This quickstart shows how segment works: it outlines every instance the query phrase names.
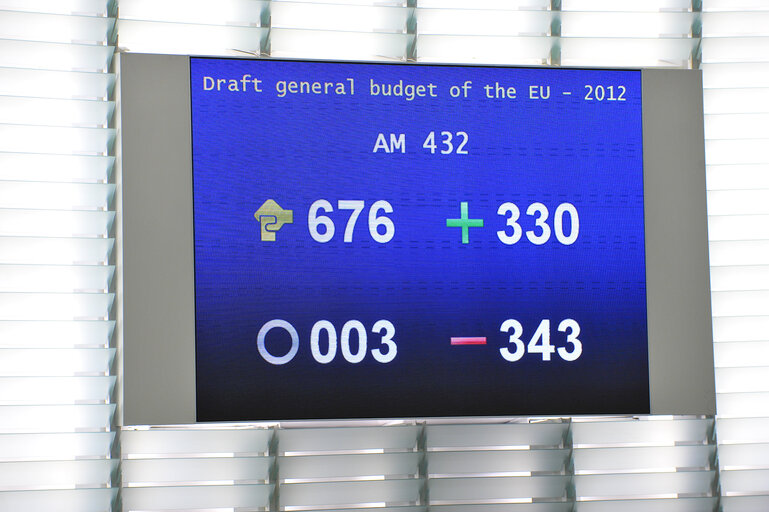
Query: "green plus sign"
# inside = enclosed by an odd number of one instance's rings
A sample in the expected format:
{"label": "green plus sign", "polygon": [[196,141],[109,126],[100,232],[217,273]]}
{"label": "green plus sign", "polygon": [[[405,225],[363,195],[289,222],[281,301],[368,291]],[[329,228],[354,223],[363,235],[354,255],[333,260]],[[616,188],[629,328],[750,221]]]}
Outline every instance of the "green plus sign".
{"label": "green plus sign", "polygon": [[460,209],[460,219],[446,219],[446,227],[461,227],[462,231],[462,244],[469,244],[469,227],[484,227],[483,219],[468,219],[468,202],[461,202]]}

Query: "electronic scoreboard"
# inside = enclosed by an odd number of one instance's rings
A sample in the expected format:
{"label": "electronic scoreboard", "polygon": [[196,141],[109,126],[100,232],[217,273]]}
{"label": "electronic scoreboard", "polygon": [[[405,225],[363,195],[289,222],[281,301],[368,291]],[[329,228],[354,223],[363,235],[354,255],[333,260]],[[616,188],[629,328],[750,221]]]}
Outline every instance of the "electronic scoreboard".
{"label": "electronic scoreboard", "polygon": [[[650,220],[668,199],[650,202],[653,181],[647,168],[649,127],[645,125],[646,88],[641,70],[563,69],[188,58],[186,92],[189,139],[184,231],[190,230],[185,259],[195,303],[185,317],[194,321],[184,341],[194,353],[194,392],[196,421],[600,414],[641,414],[653,412],[654,346],[680,343],[679,335],[657,340],[649,276],[679,249],[655,247]],[[706,239],[695,242],[699,277],[707,279]],[[698,346],[709,347],[709,325],[696,333]],[[662,177],[680,170],[662,164]],[[700,306],[704,298],[686,290]],[[694,320],[671,312],[681,323]]]}

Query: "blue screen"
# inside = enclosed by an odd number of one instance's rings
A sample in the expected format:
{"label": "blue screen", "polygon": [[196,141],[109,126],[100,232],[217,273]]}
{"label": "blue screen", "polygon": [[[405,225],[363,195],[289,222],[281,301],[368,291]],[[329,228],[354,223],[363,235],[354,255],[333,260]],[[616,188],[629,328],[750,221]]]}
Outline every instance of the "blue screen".
{"label": "blue screen", "polygon": [[192,58],[191,67],[195,266],[197,420],[201,421],[340,418],[649,413],[649,391],[644,242],[641,71],[304,62]]}

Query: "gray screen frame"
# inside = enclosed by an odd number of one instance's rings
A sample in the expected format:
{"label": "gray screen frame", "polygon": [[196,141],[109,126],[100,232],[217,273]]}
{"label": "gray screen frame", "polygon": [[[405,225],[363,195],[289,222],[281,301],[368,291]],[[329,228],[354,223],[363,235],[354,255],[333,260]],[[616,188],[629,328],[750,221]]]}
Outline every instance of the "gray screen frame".
{"label": "gray screen frame", "polygon": [[[118,420],[121,425],[195,424],[195,334],[190,79],[189,56],[148,55],[127,53],[120,56],[119,111],[118,191],[119,253],[118,335],[121,370],[122,413]],[[707,228],[701,71],[652,69],[642,71],[647,293],[651,414],[715,415],[715,396]]]}

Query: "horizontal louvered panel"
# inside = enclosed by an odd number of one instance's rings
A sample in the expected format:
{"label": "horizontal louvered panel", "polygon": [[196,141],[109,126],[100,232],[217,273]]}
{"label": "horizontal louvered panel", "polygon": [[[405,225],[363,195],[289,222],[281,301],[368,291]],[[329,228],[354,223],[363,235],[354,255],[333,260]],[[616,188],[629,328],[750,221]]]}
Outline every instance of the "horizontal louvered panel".
{"label": "horizontal louvered panel", "polygon": [[566,487],[570,477],[564,476],[519,476],[521,477],[459,478],[429,479],[430,499],[430,504],[493,503],[515,502],[548,499],[557,500],[566,498]]}
{"label": "horizontal louvered panel", "polygon": [[112,418],[115,408],[114,404],[90,404],[86,405],[18,405],[0,407],[0,433],[42,432],[88,432],[109,431]]}
{"label": "horizontal louvered panel", "polygon": [[44,511],[69,512],[109,512],[117,494],[117,489],[105,488],[103,489],[82,489],[27,491],[14,491],[0,492],[0,509],[11,511]]}
{"label": "horizontal louvered panel", "polygon": [[769,443],[765,444],[755,444],[725,445],[719,446],[719,464],[722,470],[745,469],[769,469]]}
{"label": "horizontal louvered panel", "polygon": [[428,475],[432,478],[458,476],[511,476],[540,473],[565,474],[569,453],[566,449],[552,449],[548,450],[496,450],[490,451],[430,452],[427,457],[427,465]]}
{"label": "horizontal louvered panel", "polygon": [[176,458],[186,456],[195,457],[260,455],[268,452],[273,430],[263,428],[233,428],[205,429],[201,428],[181,429],[162,429],[130,430],[124,428],[121,435],[122,458]]}
{"label": "horizontal louvered panel", "polygon": [[685,497],[678,497],[676,498],[640,499],[634,500],[614,500],[583,502],[578,502],[575,508],[575,512],[614,512],[618,511],[627,512],[716,512],[718,502],[716,498],[710,497],[693,498]]}
{"label": "horizontal louvered panel", "polygon": [[720,418],[753,417],[765,417],[769,416],[769,392],[749,392],[719,393],[717,389],[717,409]]}
{"label": "horizontal louvered panel", "polygon": [[426,427],[426,446],[428,450],[459,450],[467,447],[480,448],[512,449],[519,448],[524,449],[531,446],[548,447],[562,447],[568,427],[566,423],[555,422],[551,423],[535,423],[476,425],[431,425]]}
{"label": "horizontal louvered panel", "polygon": [[767,334],[767,329],[769,325],[769,317],[765,316],[758,316],[754,317],[746,316],[747,317],[721,318],[713,318],[713,329],[714,341],[717,347],[723,344],[734,342],[745,342],[766,341],[769,337]]}
{"label": "horizontal louvered panel", "polygon": [[[513,10],[549,10],[551,5],[549,0],[474,0],[472,3],[472,9]],[[420,8],[468,9],[468,4],[467,0],[419,0],[418,4]],[[396,3],[404,4],[403,0],[399,0]]]}
{"label": "horizontal louvered panel", "polygon": [[9,180],[70,182],[107,183],[114,163],[114,157],[110,156],[74,155],[53,155],[26,153],[0,152],[0,179]]}
{"label": "horizontal louvered panel", "polygon": [[659,11],[663,12],[676,11],[684,11],[691,10],[691,0],[646,0],[640,1],[618,2],[614,0],[561,0],[561,10],[566,11],[625,11],[629,12],[646,11]]}
{"label": "horizontal louvered panel", "polygon": [[712,300],[712,313],[714,317],[727,316],[762,316],[769,315],[769,291],[731,291],[727,292],[714,292],[711,294]]}
{"label": "horizontal louvered panel", "polygon": [[760,137],[766,133],[766,123],[769,118],[769,114],[763,113],[746,113],[742,114],[712,114],[705,117],[705,137],[709,139],[719,139],[723,140],[753,138]]}
{"label": "horizontal louvered panel", "polygon": [[243,458],[228,458],[164,459],[136,459],[124,460],[121,465],[123,487],[214,485],[256,484],[267,483],[273,459],[269,457]]}
{"label": "horizontal louvered panel", "polygon": [[769,357],[762,360],[755,360],[765,366],[726,368],[717,368],[715,372],[716,380],[716,389],[721,393],[753,392],[760,391],[765,392],[769,391]]}
{"label": "horizontal louvered panel", "polygon": [[342,482],[304,483],[281,484],[280,489],[280,508],[287,508],[335,508],[349,508],[356,505],[369,507],[374,504],[397,505],[417,504],[423,483],[422,479],[395,479],[393,480]]}
{"label": "horizontal louvered panel", "polygon": [[219,0],[215,2],[200,2],[192,3],[187,0],[165,0],[161,2],[154,0],[120,0],[120,20],[129,20],[160,21],[174,23],[209,24],[236,26],[259,26],[265,11],[269,5],[269,1],[249,0]]}
{"label": "horizontal louvered panel", "polygon": [[[750,342],[739,342],[717,343],[714,346],[714,358],[716,368],[738,368],[759,367],[766,366],[769,362],[769,341],[752,341]],[[763,335],[769,339],[769,332]]]}
{"label": "horizontal louvered panel", "polygon": [[[709,190],[752,189],[752,188],[765,189],[769,188],[769,164],[745,165],[713,165],[707,167],[707,182]],[[769,96],[767,100],[769,103]]]}
{"label": "horizontal louvered panel", "polygon": [[117,469],[117,460],[104,460],[54,461],[34,462],[0,462],[0,491],[19,490],[31,490],[85,488],[91,487],[96,488],[110,486],[111,473]]}
{"label": "horizontal louvered panel", "polygon": [[[32,264],[45,264],[56,265],[63,264],[104,265],[109,261],[111,252],[114,246],[114,239],[76,238],[49,238],[0,236],[0,263],[11,264],[25,263]],[[22,235],[27,234],[22,232],[17,234]],[[9,212],[8,216],[12,216]]]}
{"label": "horizontal louvered panel", "polygon": [[561,53],[561,64],[565,66],[587,66],[633,68],[644,67],[656,67],[687,68],[693,51],[697,48],[700,39],[692,38],[636,39],[626,38],[562,37],[560,41]]}
{"label": "horizontal louvered panel", "polygon": [[107,320],[114,298],[114,294],[68,293],[53,294],[49,293],[0,293],[0,320]]}
{"label": "horizontal louvered panel", "polygon": [[395,7],[342,5],[329,3],[325,4],[314,4],[302,2],[292,2],[284,1],[271,4],[270,11],[272,28],[325,30],[333,31],[402,33],[406,32],[409,13],[409,9]]}
{"label": "horizontal louvered panel", "polygon": [[545,502],[533,503],[525,502],[527,503],[484,504],[441,505],[431,504],[430,511],[451,512],[573,512],[573,503],[569,502]]}
{"label": "horizontal louvered panel", "polygon": [[[703,57],[703,62],[708,63],[739,62],[765,62],[769,60],[767,53],[769,50],[769,38],[765,37],[741,37],[737,38],[709,38],[703,39],[701,48]],[[754,111],[757,109],[766,108],[765,106],[755,105]]]}
{"label": "horizontal louvered panel", "polygon": [[6,265],[0,264],[0,292],[107,292],[114,273],[114,266],[99,265],[85,266],[77,266],[61,265],[57,266],[39,265]]}
{"label": "horizontal louvered panel", "polygon": [[112,2],[112,0],[0,0],[0,9],[30,12],[52,13],[59,14],[81,14],[97,16],[106,16],[108,13],[108,7]]}
{"label": "horizontal louvered panel", "polygon": [[702,14],[702,35],[703,39],[709,38],[728,37],[761,36],[767,34],[766,26],[769,21],[769,11],[756,11],[752,12],[707,12]]}
{"label": "horizontal louvered panel", "polygon": [[7,39],[13,39],[67,43],[73,43],[106,44],[109,40],[109,36],[114,26],[115,18],[87,16],[44,14],[0,10],[0,34]]}
{"label": "horizontal louvered panel", "polygon": [[769,510],[769,495],[765,495],[761,496],[729,496],[721,498],[722,512],[751,512]]}
{"label": "horizontal louvered panel", "polygon": [[711,267],[711,291],[738,291],[761,290],[769,289],[769,265],[759,266],[748,266]]}
{"label": "horizontal louvered panel", "polygon": [[711,269],[714,267],[736,265],[760,265],[769,261],[769,241],[759,240],[752,240],[748,241],[716,241],[709,244],[710,249],[709,253]]}
{"label": "horizontal louvered panel", "polygon": [[[0,123],[57,126],[82,127],[106,127],[112,115],[114,108],[114,102],[87,100],[69,100],[42,98],[31,98],[4,96],[0,96]],[[2,49],[0,44],[0,54]]]}
{"label": "horizontal louvered panel", "polygon": [[713,420],[703,419],[663,419],[649,416],[649,420],[573,422],[572,427],[573,443],[575,447],[585,447],[660,446],[671,445],[675,443],[704,443],[708,441]]}
{"label": "horizontal louvered panel", "polygon": [[554,40],[549,37],[507,37],[487,36],[419,35],[417,47],[417,59],[421,62],[443,62],[447,63],[545,65],[549,60]]}
{"label": "horizontal louvered panel", "polygon": [[394,506],[390,507],[386,506],[380,506],[381,504],[377,503],[375,507],[369,506],[357,507],[353,507],[338,509],[321,508],[319,509],[302,509],[303,512],[371,512],[373,507],[377,512],[427,512],[427,507],[421,506]]}
{"label": "horizontal louvered panel", "polygon": [[4,462],[13,461],[35,461],[90,459],[107,459],[110,455],[113,441],[115,436],[115,432],[100,432],[96,433],[63,433],[41,434],[0,434],[0,461]]}
{"label": "horizontal louvered panel", "polygon": [[[304,3],[311,4],[341,4],[351,6],[385,6],[394,7],[405,6],[405,0],[304,0]],[[297,0],[272,0],[272,3],[289,2],[294,2]]]}
{"label": "horizontal louvered panel", "polygon": [[703,6],[703,11],[706,12],[731,11],[767,11],[768,10],[764,0],[707,0]]}
{"label": "horizontal louvered panel", "polygon": [[[769,87],[769,63],[704,63],[700,66],[703,72],[703,85],[705,89],[714,88],[764,88]],[[715,163],[708,161],[709,164]]]}
{"label": "horizontal louvered panel", "polygon": [[2,182],[0,189],[0,208],[15,208],[57,210],[107,210],[111,205],[115,190],[115,185],[108,184],[53,183],[13,181],[9,182]]}
{"label": "horizontal louvered panel", "polygon": [[[21,348],[17,349],[3,348],[0,360],[0,375],[5,376],[93,376],[108,375],[115,355],[115,349],[95,348],[42,349],[34,348]],[[21,345],[25,341],[19,340]]]}
{"label": "horizontal louvered panel", "polygon": [[338,59],[361,60],[402,60],[406,59],[408,46],[413,43],[415,36],[404,34],[360,32],[340,32],[317,30],[285,29],[272,29],[270,33],[271,48],[270,53],[272,57],[292,57]]}
{"label": "horizontal louvered panel", "polygon": [[0,321],[0,346],[30,349],[35,348],[84,348],[105,347],[109,345],[115,323],[114,321]]}
{"label": "horizontal louvered panel", "polygon": [[669,472],[676,469],[687,468],[709,469],[715,453],[715,445],[696,445],[694,446],[657,447],[629,448],[607,448],[579,449],[574,451],[574,470],[576,474],[633,473]]}
{"label": "horizontal louvered panel", "polygon": [[278,438],[279,442],[278,449],[281,454],[301,453],[348,452],[375,450],[393,450],[410,451],[416,449],[420,427],[409,425],[405,426],[373,427],[357,427],[290,429],[282,429]]}
{"label": "horizontal louvered panel", "polygon": [[725,215],[723,216],[710,216],[708,219],[708,235],[710,241],[728,241],[769,240],[769,215]]}
{"label": "horizontal louvered panel", "polygon": [[690,37],[692,25],[698,18],[698,14],[686,12],[670,12],[663,14],[651,12],[568,12],[561,12],[561,35],[565,37],[616,38],[667,38],[672,37],[681,38]]}
{"label": "horizontal louvered panel", "polygon": [[722,493],[726,495],[741,494],[767,494],[767,482],[769,482],[769,470],[734,470],[732,471],[722,471],[720,475],[720,481]]}
{"label": "horizontal louvered panel", "polygon": [[380,453],[374,454],[323,455],[279,457],[278,462],[281,481],[288,482],[354,480],[415,477],[419,473],[420,453]]}
{"label": "horizontal louvered panel", "polygon": [[[769,214],[769,189],[756,190],[709,191],[707,195],[707,206],[709,215],[740,215]],[[766,120],[769,124],[769,115]]]}
{"label": "horizontal louvered panel", "polygon": [[248,510],[262,509],[267,507],[273,486],[268,484],[258,484],[254,485],[210,486],[126,488],[122,489],[123,511],[141,511],[145,512],[167,510],[184,510],[189,512],[227,509]]}
{"label": "horizontal louvered panel", "polygon": [[115,138],[115,129],[97,128],[56,127],[7,124],[0,124],[0,151],[37,152],[37,153],[106,155],[110,150]]}
{"label": "horizontal louvered panel", "polygon": [[260,54],[261,41],[267,37],[268,28],[250,27],[239,27],[127,20],[122,18],[118,23],[118,47],[124,51],[150,53],[245,56]]}
{"label": "horizontal louvered panel", "polygon": [[727,444],[764,443],[769,443],[769,417],[759,418],[719,418],[717,421],[717,429],[719,446]]}
{"label": "horizontal louvered panel", "polygon": [[666,497],[684,494],[694,496],[711,496],[716,471],[684,471],[682,472],[621,474],[586,475],[578,475],[574,477],[576,493],[582,499],[586,500],[627,498],[660,497]]}
{"label": "horizontal louvered panel", "polygon": [[86,44],[73,44],[51,43],[32,41],[23,41],[0,39],[0,66],[7,67],[71,71],[107,71],[114,52],[114,46],[98,46]]}
{"label": "horizontal louvered panel", "polygon": [[28,405],[43,404],[47,405],[64,404],[109,403],[116,377],[102,376],[70,377],[52,377],[24,376],[22,377],[0,377],[0,405]]}
{"label": "horizontal louvered panel", "polygon": [[427,9],[421,8],[416,10],[417,24],[417,30],[420,36],[419,45],[422,44],[421,36],[430,34],[455,36],[460,35],[505,36],[548,36],[550,32],[553,16],[550,11],[524,11],[473,9],[474,5],[470,2],[465,9]]}
{"label": "horizontal louvered panel", "polygon": [[39,70],[31,70],[16,68],[0,68],[0,94],[6,95],[56,98],[93,99],[106,99],[114,86],[115,78],[114,74],[98,73]]}
{"label": "horizontal louvered panel", "polygon": [[750,138],[752,139],[731,140],[725,139],[715,140],[706,140],[705,144],[706,150],[706,156],[710,165],[731,164],[760,164],[769,163],[769,157],[764,150],[768,140],[764,138]]}
{"label": "horizontal louvered panel", "polygon": [[0,209],[0,236],[63,237],[108,237],[116,213],[109,211],[72,211],[50,210]]}

